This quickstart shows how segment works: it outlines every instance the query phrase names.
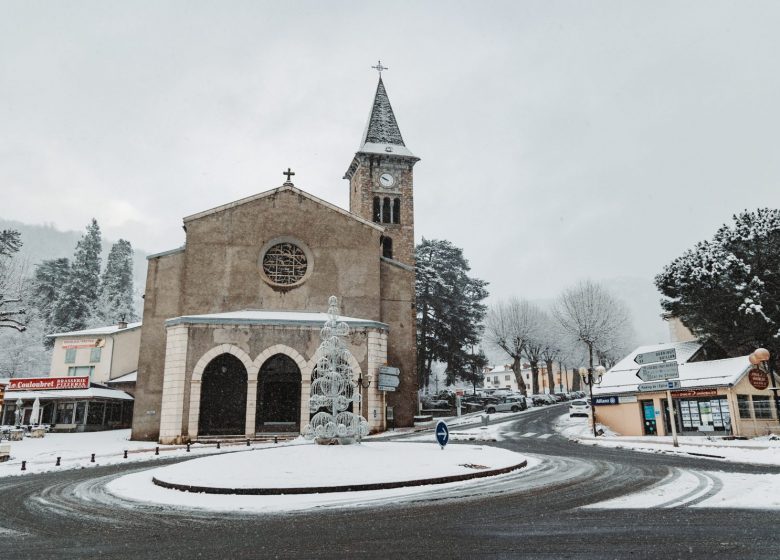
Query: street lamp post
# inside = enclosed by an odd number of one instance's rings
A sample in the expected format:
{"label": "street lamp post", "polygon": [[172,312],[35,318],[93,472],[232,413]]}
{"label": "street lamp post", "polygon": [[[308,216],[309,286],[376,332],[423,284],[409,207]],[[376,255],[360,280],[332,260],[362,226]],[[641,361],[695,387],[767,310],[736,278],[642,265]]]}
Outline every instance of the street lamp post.
{"label": "street lamp post", "polygon": [[769,388],[773,393],[773,395],[778,421],[780,421],[780,404],[777,393],[780,388],[777,384],[769,362],[771,356],[769,351],[764,348],[757,348],[749,357],[750,364],[757,366],[762,371],[767,374],[771,384]]}
{"label": "street lamp post", "polygon": [[601,383],[603,375],[606,371],[604,367],[599,365],[595,368],[580,368],[579,373],[582,379],[582,382],[589,387],[591,406],[592,421],[594,437],[598,437],[596,425],[596,405],[593,396],[593,384],[597,385]]}
{"label": "street lamp post", "polygon": [[[364,380],[363,376],[361,371],[356,382],[359,393],[359,408],[358,415],[362,416],[363,412],[363,391],[368,389],[370,387],[372,380],[372,375],[368,374]],[[357,440],[359,444],[362,440],[362,436],[359,429],[357,431]]]}

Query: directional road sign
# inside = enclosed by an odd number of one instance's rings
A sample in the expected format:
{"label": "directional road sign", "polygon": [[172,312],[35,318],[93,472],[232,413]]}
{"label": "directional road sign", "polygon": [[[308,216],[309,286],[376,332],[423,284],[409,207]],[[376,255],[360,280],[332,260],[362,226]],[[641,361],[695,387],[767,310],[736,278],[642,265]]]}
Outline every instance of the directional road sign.
{"label": "directional road sign", "polygon": [[676,351],[673,347],[668,349],[665,349],[639,354],[634,358],[635,363],[640,365],[658,362],[676,360]]}
{"label": "directional road sign", "polygon": [[435,432],[436,438],[443,450],[449,439],[449,431],[446,423],[441,419],[437,424]]}
{"label": "directional road sign", "polygon": [[400,381],[399,377],[395,375],[389,375],[380,373],[379,375],[378,386],[380,391],[387,391],[394,392],[399,385]]}
{"label": "directional road sign", "polygon": [[681,388],[681,382],[678,380],[670,380],[666,381],[656,381],[638,384],[638,390],[641,392],[650,392],[672,390]]}
{"label": "directional road sign", "polygon": [[679,371],[677,362],[662,362],[644,366],[642,366],[636,374],[642,381],[653,381],[669,379],[675,379],[679,378]]}

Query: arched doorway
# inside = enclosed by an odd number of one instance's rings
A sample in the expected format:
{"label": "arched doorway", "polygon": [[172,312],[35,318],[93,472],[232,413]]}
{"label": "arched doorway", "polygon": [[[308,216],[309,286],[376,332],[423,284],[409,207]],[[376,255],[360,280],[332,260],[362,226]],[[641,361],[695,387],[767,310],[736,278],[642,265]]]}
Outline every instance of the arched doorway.
{"label": "arched doorway", "polygon": [[257,432],[300,432],[301,371],[295,361],[285,354],[276,354],[268,359],[262,366],[259,373],[257,392],[256,427]]}
{"label": "arched doorway", "polygon": [[231,354],[222,354],[211,360],[202,374],[198,431],[199,435],[244,435],[246,419],[247,373],[245,366],[238,358]]}

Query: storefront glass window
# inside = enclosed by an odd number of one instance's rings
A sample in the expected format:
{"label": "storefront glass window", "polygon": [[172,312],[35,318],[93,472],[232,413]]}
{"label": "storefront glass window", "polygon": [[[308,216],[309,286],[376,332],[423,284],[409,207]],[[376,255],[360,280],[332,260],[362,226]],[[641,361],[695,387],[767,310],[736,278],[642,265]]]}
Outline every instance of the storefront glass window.
{"label": "storefront glass window", "polygon": [[92,401],[90,404],[87,416],[87,424],[92,425],[102,425],[104,413],[105,403],[101,401]]}
{"label": "storefront glass window", "polygon": [[756,419],[771,419],[772,417],[770,402],[770,398],[766,396],[753,395],[752,397],[755,416]]}
{"label": "storefront glass window", "polygon": [[739,417],[743,419],[751,419],[750,399],[748,395],[737,395],[737,400],[739,412]]}
{"label": "storefront glass window", "polygon": [[57,413],[55,423],[60,424],[72,424],[73,422],[74,402],[70,402],[66,403],[57,403]]}
{"label": "storefront glass window", "polygon": [[83,424],[85,416],[86,408],[86,401],[81,401],[76,404],[75,419],[75,424]]}

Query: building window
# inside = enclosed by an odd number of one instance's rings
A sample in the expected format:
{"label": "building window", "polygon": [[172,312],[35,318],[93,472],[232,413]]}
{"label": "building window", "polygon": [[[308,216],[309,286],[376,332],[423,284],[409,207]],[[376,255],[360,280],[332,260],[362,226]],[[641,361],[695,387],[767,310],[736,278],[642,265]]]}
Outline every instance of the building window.
{"label": "building window", "polygon": [[391,214],[391,203],[389,197],[384,197],[382,205],[382,223],[392,223]]}
{"label": "building window", "polygon": [[382,237],[382,256],[389,259],[393,259],[393,250],[392,239],[388,237]]}
{"label": "building window", "polygon": [[373,220],[376,224],[381,222],[381,203],[379,197],[375,196],[373,199]]}
{"label": "building window", "polygon": [[62,402],[57,404],[55,423],[58,424],[72,424],[73,422],[74,402],[62,403]]}
{"label": "building window", "polygon": [[298,242],[284,238],[279,238],[268,243],[261,253],[261,265],[262,271],[267,281],[274,285],[289,287],[299,284],[311,273],[311,252]]}
{"label": "building window", "polygon": [[750,399],[748,395],[737,395],[737,399],[739,415],[740,418],[747,419],[751,418]]}
{"label": "building window", "polygon": [[493,381],[494,384],[498,384],[498,376],[494,376]]}
{"label": "building window", "polygon": [[400,224],[400,198],[395,198],[393,202],[392,223],[396,224]]}
{"label": "building window", "polygon": [[101,354],[102,348],[92,348],[90,351],[90,363],[95,363],[100,362],[101,358]]}
{"label": "building window", "polygon": [[70,349],[66,349],[65,358],[64,364],[65,363],[75,363],[76,357],[76,353],[77,349],[75,348],[68,348]]}
{"label": "building window", "polygon": [[68,376],[87,376],[92,377],[94,370],[94,366],[72,366],[68,368]]}
{"label": "building window", "polygon": [[510,375],[505,375],[505,381],[510,381]]}
{"label": "building window", "polygon": [[772,419],[772,413],[770,403],[770,398],[767,396],[763,396],[753,395],[752,397],[754,413],[756,419]]}

